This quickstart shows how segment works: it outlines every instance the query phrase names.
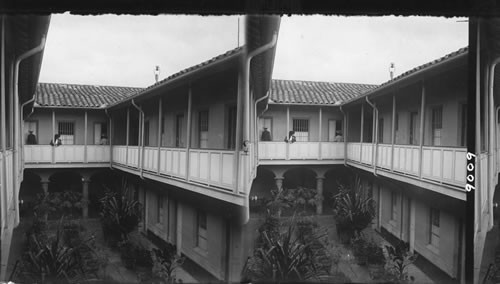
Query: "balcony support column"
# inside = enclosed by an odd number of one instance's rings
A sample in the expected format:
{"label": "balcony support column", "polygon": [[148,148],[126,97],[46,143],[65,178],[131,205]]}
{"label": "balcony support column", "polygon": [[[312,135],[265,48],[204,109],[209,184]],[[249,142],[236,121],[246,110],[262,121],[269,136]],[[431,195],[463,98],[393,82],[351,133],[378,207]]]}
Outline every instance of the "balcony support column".
{"label": "balcony support column", "polygon": [[325,177],[322,175],[318,175],[316,178],[316,188],[317,192],[316,199],[316,213],[317,215],[321,215],[323,212],[323,199],[324,201],[323,192],[323,186]]}
{"label": "balcony support column", "polygon": [[192,121],[191,116],[192,118],[192,88],[191,84],[189,84],[188,89],[188,104],[187,115],[187,119],[186,148],[186,171],[185,169],[186,175],[186,180],[189,181],[190,158],[191,137]]}
{"label": "balcony support column", "polygon": [[276,187],[278,190],[282,189],[283,185],[284,177],[282,176],[277,176],[274,178],[275,180]]}
{"label": "balcony support column", "polygon": [[52,164],[56,163],[55,162],[55,143],[56,143],[55,138],[54,140],[56,134],[55,131],[55,112],[56,111],[52,110],[52,140],[54,144],[53,148],[52,146],[51,148],[52,154]]}
{"label": "balcony support column", "polygon": [[[290,124],[289,126],[290,120],[290,110],[288,105],[286,111],[286,137],[287,141],[290,137],[288,137],[290,129]],[[289,140],[287,144],[286,142],[286,160],[289,160],[289,148],[290,142]]]}
{"label": "balcony support column", "polygon": [[423,154],[424,130],[426,128],[424,127],[425,121],[425,81],[422,80],[421,85],[422,83],[421,90],[421,103],[420,118],[420,122],[419,153],[419,177],[422,178],[422,168],[423,160],[422,162]]}
{"label": "balcony support column", "polygon": [[125,164],[128,165],[128,148],[129,144],[130,126],[130,107],[127,107],[126,120],[126,151]]}
{"label": "balcony support column", "polygon": [[82,214],[83,218],[88,218],[88,209],[89,191],[89,186],[90,180],[88,177],[84,177],[83,179],[82,177],[82,199],[83,203],[82,210]]}
{"label": "balcony support column", "polygon": [[86,110],[84,113],[84,163],[88,163],[87,154],[87,146],[88,140],[87,142],[88,132],[88,114]]}
{"label": "balcony support column", "polygon": [[409,236],[408,234],[409,246],[410,252],[413,252],[415,248],[415,202],[413,198],[408,198],[409,214]]}
{"label": "balcony support column", "polygon": [[359,161],[361,164],[362,160],[362,151],[364,131],[364,103],[362,103],[361,106],[361,122],[360,145],[360,159]]}
{"label": "balcony support column", "polygon": [[41,180],[41,184],[43,191],[43,193],[46,195],[48,195],[49,183],[50,181],[47,179],[43,179]]}
{"label": "balcony support column", "polygon": [[159,100],[158,113],[158,129],[157,136],[158,140],[157,143],[158,147],[157,160],[157,174],[160,174],[160,159],[161,155],[160,155],[162,139],[162,123],[163,125],[162,116],[162,99],[160,96]]}
{"label": "balcony support column", "polygon": [[322,160],[321,150],[322,150],[321,144],[322,138],[322,109],[320,106],[319,111],[319,121],[318,138],[318,159],[321,160]]}
{"label": "balcony support column", "polygon": [[391,171],[393,171],[394,159],[394,147],[396,135],[395,129],[396,115],[396,98],[395,93],[392,98],[392,112],[391,131]]}

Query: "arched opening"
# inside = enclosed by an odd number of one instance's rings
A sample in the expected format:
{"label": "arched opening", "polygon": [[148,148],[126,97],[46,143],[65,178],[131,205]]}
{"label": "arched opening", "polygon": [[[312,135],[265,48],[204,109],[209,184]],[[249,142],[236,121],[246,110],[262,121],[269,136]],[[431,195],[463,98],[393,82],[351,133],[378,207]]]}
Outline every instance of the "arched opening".
{"label": "arched opening", "polygon": [[274,173],[270,170],[262,167],[258,167],[256,177],[253,182],[251,188],[249,197],[250,201],[250,211],[251,215],[260,214],[265,212],[266,203],[272,198],[271,190],[276,189],[276,185],[274,177]]}
{"label": "arched opening", "polygon": [[[82,176],[74,171],[66,170],[68,171],[58,171],[49,177],[50,182],[48,188],[49,195],[55,197],[51,199],[55,205],[56,211],[49,213],[49,219],[57,219],[64,215],[67,216],[82,217],[82,209],[77,207],[77,204],[80,200],[82,192]],[[55,194],[59,194],[57,199]],[[57,200],[57,203],[53,200]]]}
{"label": "arched opening", "polygon": [[284,175],[283,187],[287,189],[291,189],[299,187],[312,188],[316,188],[316,173],[312,169],[305,167],[296,167],[298,168],[293,168],[286,171]]}

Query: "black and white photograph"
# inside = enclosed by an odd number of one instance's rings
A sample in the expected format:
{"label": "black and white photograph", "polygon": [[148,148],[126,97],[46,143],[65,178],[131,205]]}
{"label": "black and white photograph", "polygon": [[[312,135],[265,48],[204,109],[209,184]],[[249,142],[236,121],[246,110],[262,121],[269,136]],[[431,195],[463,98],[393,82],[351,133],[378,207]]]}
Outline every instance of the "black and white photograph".
{"label": "black and white photograph", "polygon": [[243,14],[202,16],[194,14],[124,15],[113,14],[79,15],[58,12],[50,15],[2,14],[0,9],[0,191],[1,242],[0,279],[2,283],[482,283],[500,283],[500,193],[496,193],[500,168],[500,76],[495,69],[500,61],[500,22],[497,18],[376,15],[297,15]]}

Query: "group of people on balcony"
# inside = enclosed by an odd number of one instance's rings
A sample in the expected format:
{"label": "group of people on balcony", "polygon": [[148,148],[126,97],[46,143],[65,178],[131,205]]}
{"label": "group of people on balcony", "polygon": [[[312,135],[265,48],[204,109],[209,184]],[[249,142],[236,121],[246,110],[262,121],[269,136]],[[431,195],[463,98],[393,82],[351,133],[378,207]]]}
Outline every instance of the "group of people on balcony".
{"label": "group of people on balcony", "polygon": [[[264,127],[262,132],[260,141],[266,142],[267,141],[272,141],[271,133],[270,132],[267,127]],[[296,142],[295,131],[291,131],[290,130],[287,137],[285,137],[284,142],[288,143],[292,143]],[[342,131],[338,130],[337,129],[336,134],[336,135],[333,142],[342,142],[345,140],[344,139],[342,135]]]}

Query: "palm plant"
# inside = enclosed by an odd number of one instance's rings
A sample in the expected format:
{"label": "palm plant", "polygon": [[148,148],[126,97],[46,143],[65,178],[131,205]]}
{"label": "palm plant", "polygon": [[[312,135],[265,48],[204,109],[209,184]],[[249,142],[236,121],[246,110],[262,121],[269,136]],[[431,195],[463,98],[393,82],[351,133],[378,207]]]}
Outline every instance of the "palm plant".
{"label": "palm plant", "polygon": [[168,243],[161,249],[153,248],[152,252],[153,266],[153,273],[157,276],[162,279],[168,284],[175,283],[176,279],[175,274],[176,269],[182,265],[184,261],[184,257],[177,255],[176,250],[176,246],[172,244]]}
{"label": "palm plant", "polygon": [[417,255],[410,252],[409,248],[409,244],[401,240],[395,247],[386,245],[386,249],[388,254],[388,271],[389,277],[392,282],[399,283],[407,283],[413,280],[413,277],[409,276],[407,272],[408,267],[417,259]]}
{"label": "palm plant", "polygon": [[345,234],[344,241],[348,241],[353,237],[358,234],[371,223],[375,215],[375,208],[373,199],[367,195],[362,185],[359,177],[355,177],[354,182],[352,183],[350,188],[343,185],[339,185],[339,193],[333,196],[333,211],[339,234]]}
{"label": "palm plant", "polygon": [[244,272],[244,278],[259,281],[287,282],[291,281],[320,280],[328,276],[328,271],[326,271],[315,261],[318,259],[316,255],[317,251],[310,248],[313,242],[305,244],[296,236],[296,226],[292,223],[288,228],[285,233],[279,234],[268,234],[265,230],[261,234],[263,241],[263,245],[255,250],[253,256],[247,260]]}
{"label": "palm plant", "polygon": [[101,207],[101,218],[105,237],[114,244],[127,239],[129,233],[136,229],[141,219],[141,204],[133,199],[128,198],[126,180],[124,180],[122,184],[122,189],[121,193],[112,192],[108,189],[104,197],[100,199]]}

